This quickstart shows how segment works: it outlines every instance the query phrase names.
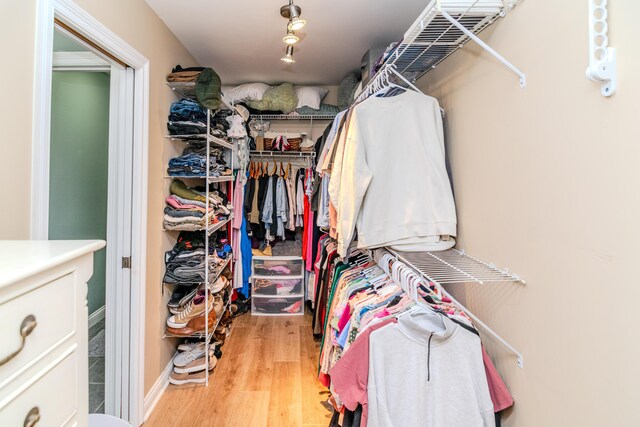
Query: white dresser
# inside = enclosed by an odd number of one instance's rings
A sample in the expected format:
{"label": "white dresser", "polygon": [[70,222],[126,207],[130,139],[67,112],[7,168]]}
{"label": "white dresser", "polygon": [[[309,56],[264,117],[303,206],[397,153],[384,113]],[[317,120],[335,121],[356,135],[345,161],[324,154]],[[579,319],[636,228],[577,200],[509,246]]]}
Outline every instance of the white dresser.
{"label": "white dresser", "polygon": [[87,285],[93,270],[93,253],[105,246],[105,241],[0,241],[0,426],[30,427],[87,426],[88,408],[88,330]]}

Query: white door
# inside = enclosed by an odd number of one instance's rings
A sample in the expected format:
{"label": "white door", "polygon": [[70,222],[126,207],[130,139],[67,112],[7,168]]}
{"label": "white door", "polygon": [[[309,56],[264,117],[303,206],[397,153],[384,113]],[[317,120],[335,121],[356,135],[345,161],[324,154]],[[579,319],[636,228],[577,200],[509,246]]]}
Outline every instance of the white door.
{"label": "white door", "polygon": [[105,413],[127,420],[131,417],[129,405],[130,399],[130,350],[131,276],[132,192],[134,117],[134,69],[113,65],[111,72],[111,85],[109,166],[109,210],[107,232],[109,238],[107,248],[107,281],[105,334],[106,338],[105,389]]}

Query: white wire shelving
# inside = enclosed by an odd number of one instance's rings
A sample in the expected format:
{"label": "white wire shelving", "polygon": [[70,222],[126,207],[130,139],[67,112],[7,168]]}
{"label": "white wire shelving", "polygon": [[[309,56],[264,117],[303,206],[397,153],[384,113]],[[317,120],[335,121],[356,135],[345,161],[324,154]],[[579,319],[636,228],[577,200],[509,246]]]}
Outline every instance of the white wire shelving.
{"label": "white wire shelving", "polygon": [[301,158],[308,157],[315,158],[317,153],[313,152],[291,151],[280,152],[280,151],[253,150],[252,150],[249,152],[250,156],[261,157],[272,157],[276,158],[287,157],[292,157]]}
{"label": "white wire shelving", "polygon": [[485,334],[490,336],[514,354],[519,367],[524,368],[523,354],[503,338],[454,298],[442,285],[465,284],[474,284],[485,285],[493,283],[507,282],[525,284],[523,279],[505,269],[500,269],[492,264],[484,262],[473,257],[461,250],[453,249],[435,252],[401,252],[388,248],[383,248],[388,252],[398,261],[410,268],[427,281],[436,284],[444,295],[448,297],[468,315],[473,321]]}
{"label": "white wire shelving", "polygon": [[310,115],[286,114],[276,115],[270,115],[267,114],[263,115],[252,115],[251,118],[258,120],[333,120],[335,117],[335,115],[314,114]]}
{"label": "white wire shelving", "polygon": [[[190,144],[204,145],[207,139],[207,135],[203,134],[198,135],[165,135],[166,139],[174,140],[184,142]],[[209,142],[227,149],[234,149],[234,145],[232,142],[210,135]]]}
{"label": "white wire shelving", "polygon": [[[189,144],[198,144],[206,146],[206,172],[211,170],[211,162],[212,146],[216,145],[231,151],[230,156],[231,160],[230,169],[233,171],[236,146],[233,141],[228,141],[211,135],[212,123],[212,111],[207,108],[206,113],[207,120],[206,125],[206,133],[201,135],[168,135],[164,138],[171,141],[179,140]],[[204,219],[206,226],[196,231],[203,232],[207,236],[205,240],[204,283],[208,284],[217,279],[225,268],[233,265],[232,257],[230,253],[229,258],[222,268],[212,278],[209,268],[211,261],[209,236],[231,223],[235,214],[232,210],[225,219],[212,224],[211,219],[216,213],[207,210]],[[209,183],[227,183],[227,195],[231,196],[234,192],[234,175],[213,176],[209,175],[171,176],[167,174],[165,179],[201,179],[207,182],[203,196],[208,202],[208,206],[211,202],[211,191]],[[217,318],[214,327],[209,329],[209,323],[205,321],[205,329],[199,333],[187,336],[172,334],[165,331],[164,338],[190,338],[205,339],[207,347],[205,357],[205,386],[209,386],[209,347],[211,339],[223,316]],[[168,86],[172,88],[178,96],[195,99],[195,83],[183,83],[167,82]],[[225,304],[222,313],[227,311],[231,303],[231,292]],[[222,101],[223,106],[229,109],[234,108],[223,96]],[[208,318],[212,309],[206,306],[204,317]],[[179,232],[184,230],[176,229],[162,229],[167,232],[171,231]]]}
{"label": "white wire shelving", "polygon": [[207,179],[208,182],[211,183],[232,182],[235,178],[231,175],[226,175],[214,177],[215,176],[195,175],[177,176],[165,175],[165,179]]}
{"label": "white wire shelving", "polygon": [[[522,0],[431,0],[425,9],[404,35],[403,40],[387,55],[381,68],[392,67],[410,81],[415,82],[422,76],[437,67],[440,63],[470,40],[474,41],[519,77],[521,87],[526,87],[526,77],[524,73],[476,36],[482,31],[504,15]],[[375,77],[368,84],[374,83]]]}

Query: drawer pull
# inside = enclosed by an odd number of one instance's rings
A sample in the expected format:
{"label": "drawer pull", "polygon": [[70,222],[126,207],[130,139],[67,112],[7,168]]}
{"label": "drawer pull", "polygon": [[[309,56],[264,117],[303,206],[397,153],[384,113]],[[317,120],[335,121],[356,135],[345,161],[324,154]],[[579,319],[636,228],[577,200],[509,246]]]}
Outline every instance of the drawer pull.
{"label": "drawer pull", "polygon": [[23,426],[26,427],[33,427],[39,422],[41,418],[38,407],[33,407],[27,415],[24,422]]}
{"label": "drawer pull", "polygon": [[25,345],[27,336],[31,334],[37,325],[36,318],[32,315],[28,315],[22,322],[20,329],[20,333],[22,340],[20,347],[16,351],[4,358],[0,360],[0,366],[1,366],[7,363],[19,354],[23,349]]}

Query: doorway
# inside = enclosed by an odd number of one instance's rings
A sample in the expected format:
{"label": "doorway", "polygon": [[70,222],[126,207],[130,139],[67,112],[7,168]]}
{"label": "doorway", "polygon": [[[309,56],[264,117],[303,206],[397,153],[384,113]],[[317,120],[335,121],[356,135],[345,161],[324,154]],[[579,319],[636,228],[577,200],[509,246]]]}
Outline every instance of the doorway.
{"label": "doorway", "polygon": [[75,239],[100,238],[107,241],[106,250],[96,255],[93,278],[89,283],[88,312],[91,316],[90,361],[90,383],[87,388],[92,412],[102,412],[119,417],[136,426],[142,424],[144,413],[144,300],[146,260],[146,225],[148,125],[148,60],[70,0],[43,0],[38,8],[37,47],[33,148],[31,226],[33,239]]}
{"label": "doorway", "polygon": [[[109,143],[110,69],[109,63],[56,27],[54,32],[53,51],[54,56],[52,82],[48,240],[69,240],[98,239],[107,241],[107,247],[112,243],[107,239]],[[107,250],[103,248],[95,253],[93,274],[88,283],[87,301],[89,318],[89,413],[105,413],[105,352],[106,274]],[[97,65],[90,68],[83,64],[91,60]]]}

